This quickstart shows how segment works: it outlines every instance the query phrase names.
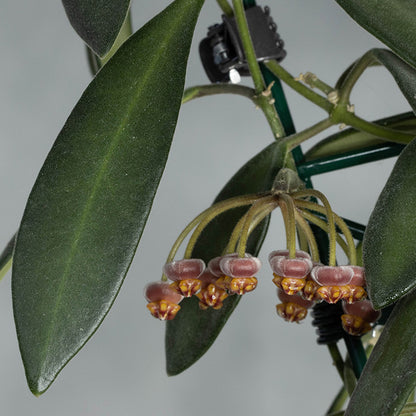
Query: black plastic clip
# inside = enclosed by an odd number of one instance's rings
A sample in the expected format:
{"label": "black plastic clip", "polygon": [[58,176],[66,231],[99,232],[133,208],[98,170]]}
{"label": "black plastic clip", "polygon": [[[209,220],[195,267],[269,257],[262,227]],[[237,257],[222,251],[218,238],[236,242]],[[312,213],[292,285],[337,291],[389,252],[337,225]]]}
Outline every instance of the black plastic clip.
{"label": "black plastic clip", "polygon": [[[239,36],[235,17],[222,16],[223,23],[214,25],[208,28],[208,32],[207,37],[200,42],[199,49],[201,60],[208,77],[211,82],[239,82],[240,76],[248,76],[249,72],[248,65],[245,58],[241,41]],[[286,55],[284,48],[284,43],[277,32],[277,26],[270,15],[270,8],[266,6],[263,10],[259,5],[246,9],[246,17],[256,56],[259,62],[266,60],[276,60],[280,62]]]}

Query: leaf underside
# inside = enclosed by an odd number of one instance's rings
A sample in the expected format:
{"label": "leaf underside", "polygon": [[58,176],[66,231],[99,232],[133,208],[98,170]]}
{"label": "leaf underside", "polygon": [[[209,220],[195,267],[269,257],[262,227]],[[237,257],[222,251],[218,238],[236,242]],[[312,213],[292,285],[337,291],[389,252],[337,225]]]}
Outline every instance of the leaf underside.
{"label": "leaf underside", "polygon": [[181,102],[187,59],[194,28],[203,0],[177,0],[153,19],[128,40],[98,74],[88,87],[72,112],[51,150],[40,172],[29,198],[18,234],[14,256],[12,282],[14,313],[20,349],[29,386],[34,394],[40,394],[47,389],[60,371],[94,333],[111,307],[129,267],[148,216],[167,158]]}
{"label": "leaf underside", "polygon": [[[219,310],[200,310],[198,300],[194,297],[181,301],[181,309],[175,319],[167,323],[165,342],[166,349],[167,371],[168,375],[177,375],[193,365],[211,346],[240,300],[241,296],[235,295],[228,297],[224,302],[224,306]],[[279,160],[277,146],[273,143],[255,156],[242,167],[225,186],[214,202],[240,195],[270,190],[274,179],[278,171],[277,161]],[[197,243],[193,252],[193,257],[200,258],[207,262],[214,257],[221,255],[237,222],[246,211],[246,208],[238,208],[227,212],[219,216],[207,226]],[[267,231],[269,219],[267,217],[257,228],[250,237],[247,246],[247,252],[257,256]]]}

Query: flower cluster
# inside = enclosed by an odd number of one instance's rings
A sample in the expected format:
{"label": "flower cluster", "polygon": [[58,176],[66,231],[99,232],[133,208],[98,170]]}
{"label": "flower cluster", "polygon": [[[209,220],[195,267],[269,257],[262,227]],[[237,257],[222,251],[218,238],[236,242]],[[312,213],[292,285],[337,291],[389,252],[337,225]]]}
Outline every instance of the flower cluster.
{"label": "flower cluster", "polygon": [[[278,207],[284,219],[287,249],[273,251],[268,258],[280,303],[276,307],[278,315],[291,322],[299,322],[306,317],[308,309],[318,302],[335,303],[342,300],[345,314],[341,316],[343,328],[352,335],[360,335],[368,331],[379,316],[367,298],[364,268],[357,265],[357,254],[354,240],[349,229],[343,220],[333,212],[327,198],[318,191],[304,188],[294,172],[287,169],[281,169],[270,192],[232,198],[215,204],[196,217],[182,232],[174,244],[163,269],[162,282],[150,284],[146,289],[145,295],[149,302],[148,307],[153,316],[163,320],[173,319],[180,308],[179,303],[185,297],[197,296],[200,309],[220,309],[228,296],[245,294],[254,290],[258,283],[256,276],[261,266],[260,260],[246,252],[248,237],[264,218]],[[228,210],[243,206],[250,207],[236,224],[223,251],[223,255],[209,260],[207,267],[203,260],[192,258],[193,248],[204,229],[216,216]],[[310,224],[316,225],[327,233],[329,241],[329,264],[321,263],[317,243]],[[336,244],[341,247],[348,257],[349,263],[341,266],[336,263]],[[193,229],[183,259],[175,261],[175,256],[181,244]],[[300,250],[295,246],[298,235],[300,243]],[[321,200],[322,206],[314,201]]]}
{"label": "flower cluster", "polygon": [[248,254],[241,258],[236,252],[211,259],[207,268],[201,259],[184,259],[166,263],[163,269],[164,273],[172,283],[165,282],[151,283],[146,287],[145,296],[149,302],[148,307],[152,315],[162,320],[168,320],[173,319],[180,308],[179,303],[185,297],[197,296],[199,300],[199,308],[204,309],[211,307],[219,310],[223,305],[224,299],[233,294],[243,295],[254,290],[257,285],[257,278],[253,276],[258,272],[261,266],[260,260]]}

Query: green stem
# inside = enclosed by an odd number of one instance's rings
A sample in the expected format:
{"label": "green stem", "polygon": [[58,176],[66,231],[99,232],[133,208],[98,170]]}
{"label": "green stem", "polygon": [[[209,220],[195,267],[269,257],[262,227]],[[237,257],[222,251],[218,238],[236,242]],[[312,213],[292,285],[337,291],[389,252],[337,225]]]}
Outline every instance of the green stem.
{"label": "green stem", "polygon": [[343,359],[336,343],[332,343],[327,345],[331,356],[333,360],[333,364],[334,364],[342,381],[344,381],[344,364]]}
{"label": "green stem", "polygon": [[335,124],[329,117],[304,130],[300,132],[285,138],[281,141],[287,146],[287,151],[289,152],[308,139],[314,136],[330,127]]}
{"label": "green stem", "polygon": [[274,101],[271,92],[271,85],[266,89],[260,66],[259,66],[250,34],[245,14],[244,4],[242,0],[232,0],[234,8],[234,13],[238,30],[242,44],[244,53],[254,85],[254,89],[256,94],[257,104],[260,108],[261,107],[269,123],[275,138],[285,137],[285,131],[274,106],[273,107]]}
{"label": "green stem", "polygon": [[347,391],[345,387],[343,385],[335,397],[328,410],[326,414],[327,415],[331,414],[334,412],[338,411],[342,408],[349,396]]}
{"label": "green stem", "polygon": [[[329,227],[327,223],[306,210],[300,210],[300,214],[299,215],[310,222],[316,225],[327,233],[329,232]],[[348,258],[350,259],[350,250],[348,245],[347,244],[337,232],[336,240],[339,245],[342,249]],[[319,262],[319,257],[318,260],[313,260],[317,262]]]}
{"label": "green stem", "polygon": [[334,106],[324,97],[317,93],[313,91],[308,87],[295,79],[294,77],[275,61],[269,61],[264,64],[272,73],[284,82],[290,87],[310,101],[314,103],[329,113],[331,112]]}
{"label": "green stem", "polygon": [[238,30],[242,44],[244,52],[253,81],[255,88],[256,93],[259,94],[263,91],[265,87],[264,82],[252,42],[246,18],[245,13],[244,5],[242,0],[231,0],[234,7],[234,13],[237,25]]}
{"label": "green stem", "polygon": [[245,86],[233,84],[228,84],[218,83],[220,84],[215,84],[196,86],[188,88],[184,91],[182,102],[182,104],[186,103],[194,99],[211,95],[220,94],[235,94],[248,98],[258,107],[262,110],[269,124],[275,138],[283,137],[285,135],[278,115],[273,105],[273,101],[270,97],[267,88],[264,93],[256,94],[254,89]]}
{"label": "green stem", "polygon": [[353,88],[359,78],[368,66],[369,66],[374,62],[374,58],[370,50],[365,54],[358,60],[356,62],[346,76],[342,83],[341,87],[339,91],[339,104],[343,105],[349,103],[350,95]]}
{"label": "green stem", "polygon": [[[324,194],[316,190],[312,189],[305,189],[307,190],[297,191],[291,195],[295,198],[301,198],[307,196],[311,196],[316,198],[320,200],[324,206],[325,211],[329,228],[329,266],[336,266],[336,234],[337,236],[335,225],[334,214],[329,203],[329,202]],[[297,203],[297,201],[294,202]]]}
{"label": "green stem", "polygon": [[195,245],[200,235],[207,225],[216,217],[220,214],[230,209],[252,204],[253,204],[260,199],[267,198],[257,194],[253,195],[249,195],[233,198],[223,201],[219,202],[208,209],[193,233],[189,241],[185,251],[184,257],[185,259],[190,258]]}
{"label": "green stem", "polygon": [[311,87],[316,88],[323,92],[323,93],[327,95],[335,91],[335,88],[327,84],[321,80],[314,74],[310,72],[308,72],[304,74],[301,74],[299,78],[305,83]]}
{"label": "green stem", "polygon": [[295,206],[292,198],[288,194],[282,193],[278,196],[284,203],[286,207],[287,219],[285,222],[285,227],[289,227],[286,233],[287,239],[287,248],[289,252],[289,258],[293,259],[296,258],[296,229],[295,210]]}
{"label": "green stem", "polygon": [[218,5],[225,15],[229,17],[232,17],[234,13],[232,8],[228,2],[227,0],[217,0]]}
{"label": "green stem", "polygon": [[[234,228],[232,233],[229,239],[229,241],[224,251],[224,255],[225,254],[233,253],[237,251],[237,245],[240,238],[243,227],[247,218],[248,212],[240,218],[238,222]],[[248,235],[252,234],[251,233],[257,226],[269,213],[275,209],[278,204],[276,201],[271,204],[267,204],[260,212],[259,211],[253,219],[250,227],[248,231]]]}
{"label": "green stem", "polygon": [[241,231],[241,235],[238,243],[237,252],[239,257],[244,257],[246,249],[247,242],[250,232],[252,229],[252,224],[254,219],[259,213],[263,211],[263,208],[276,202],[276,197],[273,195],[267,196],[253,203],[252,207],[248,211]]}
{"label": "green stem", "polygon": [[[212,219],[216,216],[225,211],[239,206],[249,205],[262,196],[255,194],[253,195],[248,195],[231,198],[227,200],[219,202],[208,208],[201,213],[190,222],[180,234],[177,238],[172,247],[168,255],[166,262],[167,263],[171,262],[174,258],[180,246],[187,236],[192,230],[194,228],[208,217]],[[162,278],[163,281],[167,280],[167,278],[163,273]],[[192,251],[193,246],[192,245],[188,258],[189,258]]]}
{"label": "green stem", "polygon": [[[308,223],[298,210],[295,210],[295,218],[298,226],[298,230],[301,230],[306,239],[309,250],[311,254],[311,257],[314,262],[319,262],[319,249],[313,231]],[[302,248],[302,244],[301,245]]]}
{"label": "green stem", "polygon": [[378,137],[386,139],[389,141],[405,144],[408,144],[416,136],[412,133],[407,133],[396,129],[392,129],[388,127],[384,127],[374,123],[365,120],[348,111],[342,107],[338,105],[337,107],[335,119],[331,116],[334,121],[338,120],[342,123],[344,123],[353,127],[358,130],[366,132]]}
{"label": "green stem", "polygon": [[[334,219],[336,224],[344,235],[349,249],[347,255],[351,264],[356,266],[357,262],[356,250],[354,240],[350,230],[343,219],[337,215],[338,214],[333,213]],[[321,206],[318,204],[310,201],[295,199],[295,205],[301,208],[305,208],[309,210],[318,212],[326,215],[326,208]],[[317,223],[318,227],[320,225]]]}
{"label": "green stem", "polygon": [[246,97],[253,101],[257,106],[258,104],[256,96],[254,89],[242,85],[234,84],[219,83],[217,84],[201,85],[195,86],[185,89],[182,100],[182,105],[194,99],[207,96],[218,94],[234,94]]}

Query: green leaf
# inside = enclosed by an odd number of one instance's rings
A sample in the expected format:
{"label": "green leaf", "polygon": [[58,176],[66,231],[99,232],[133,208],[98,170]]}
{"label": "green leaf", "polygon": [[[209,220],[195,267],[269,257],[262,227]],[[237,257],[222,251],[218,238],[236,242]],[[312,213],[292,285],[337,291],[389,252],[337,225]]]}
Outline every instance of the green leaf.
{"label": "green leaf", "polygon": [[71,24],[77,33],[98,56],[102,57],[108,53],[115,41],[125,19],[130,5],[130,0],[62,0],[67,16]]}
{"label": "green leaf", "polygon": [[416,258],[414,254],[416,250],[416,166],[415,162],[416,154],[416,142],[414,139],[401,153],[370,217],[363,241],[363,256],[369,295],[376,309],[382,308],[399,299],[416,285]]}
{"label": "green leaf", "polygon": [[[403,94],[406,98],[415,113],[416,113],[416,70],[390,51],[383,49],[374,49],[370,51],[374,57],[376,59],[391,73]],[[416,4],[414,4],[415,10],[416,8]]]}
{"label": "green leaf", "polygon": [[372,352],[355,389],[346,412],[344,416],[355,416],[359,415],[372,416],[394,416],[399,414],[416,385],[416,340],[415,336],[416,330],[415,312],[416,308],[416,293],[413,291],[397,303],[383,330],[379,339]]}
{"label": "green leaf", "polygon": [[[348,152],[363,149],[372,146],[386,144],[386,139],[380,139],[376,136],[370,133],[349,128],[328,137],[319,142],[306,153],[304,157],[305,161],[310,161],[316,159],[323,158]],[[377,120],[372,123],[383,126],[400,130],[406,132],[414,132],[416,137],[416,116],[411,112],[407,112],[390,117]]]}
{"label": "green leaf", "polygon": [[12,281],[14,312],[20,348],[30,389],[35,395],[44,392],[64,366],[88,340],[101,323],[113,303],[131,262],[151,207],[167,158],[182,98],[187,58],[194,28],[203,0],[177,0],[131,37],[97,75],[86,90],[61,131],[39,175],[29,198],[17,239],[14,260]]}
{"label": "green leaf", "polygon": [[[177,375],[195,363],[211,346],[240,300],[241,296],[236,295],[227,297],[221,310],[210,309],[203,311],[199,309],[198,301],[195,297],[182,300],[181,309],[175,319],[167,323],[165,340],[166,348],[167,370],[168,375]],[[235,196],[270,190],[274,179],[279,169],[279,150],[277,144],[273,143],[267,147],[244,165],[231,179],[216,198],[215,202]],[[201,236],[193,252],[193,257],[200,258],[207,262],[212,258],[221,255],[228,242],[229,237],[235,225],[247,209],[243,208],[229,211],[219,216],[208,225]],[[260,224],[256,230],[250,237],[248,242],[247,251],[254,255],[258,254],[267,231],[268,219]],[[246,296],[254,296],[255,292]]]}
{"label": "green leaf", "polygon": [[337,0],[338,4],[358,23],[388,46],[402,58],[410,64],[416,67],[416,8],[413,0]]}

